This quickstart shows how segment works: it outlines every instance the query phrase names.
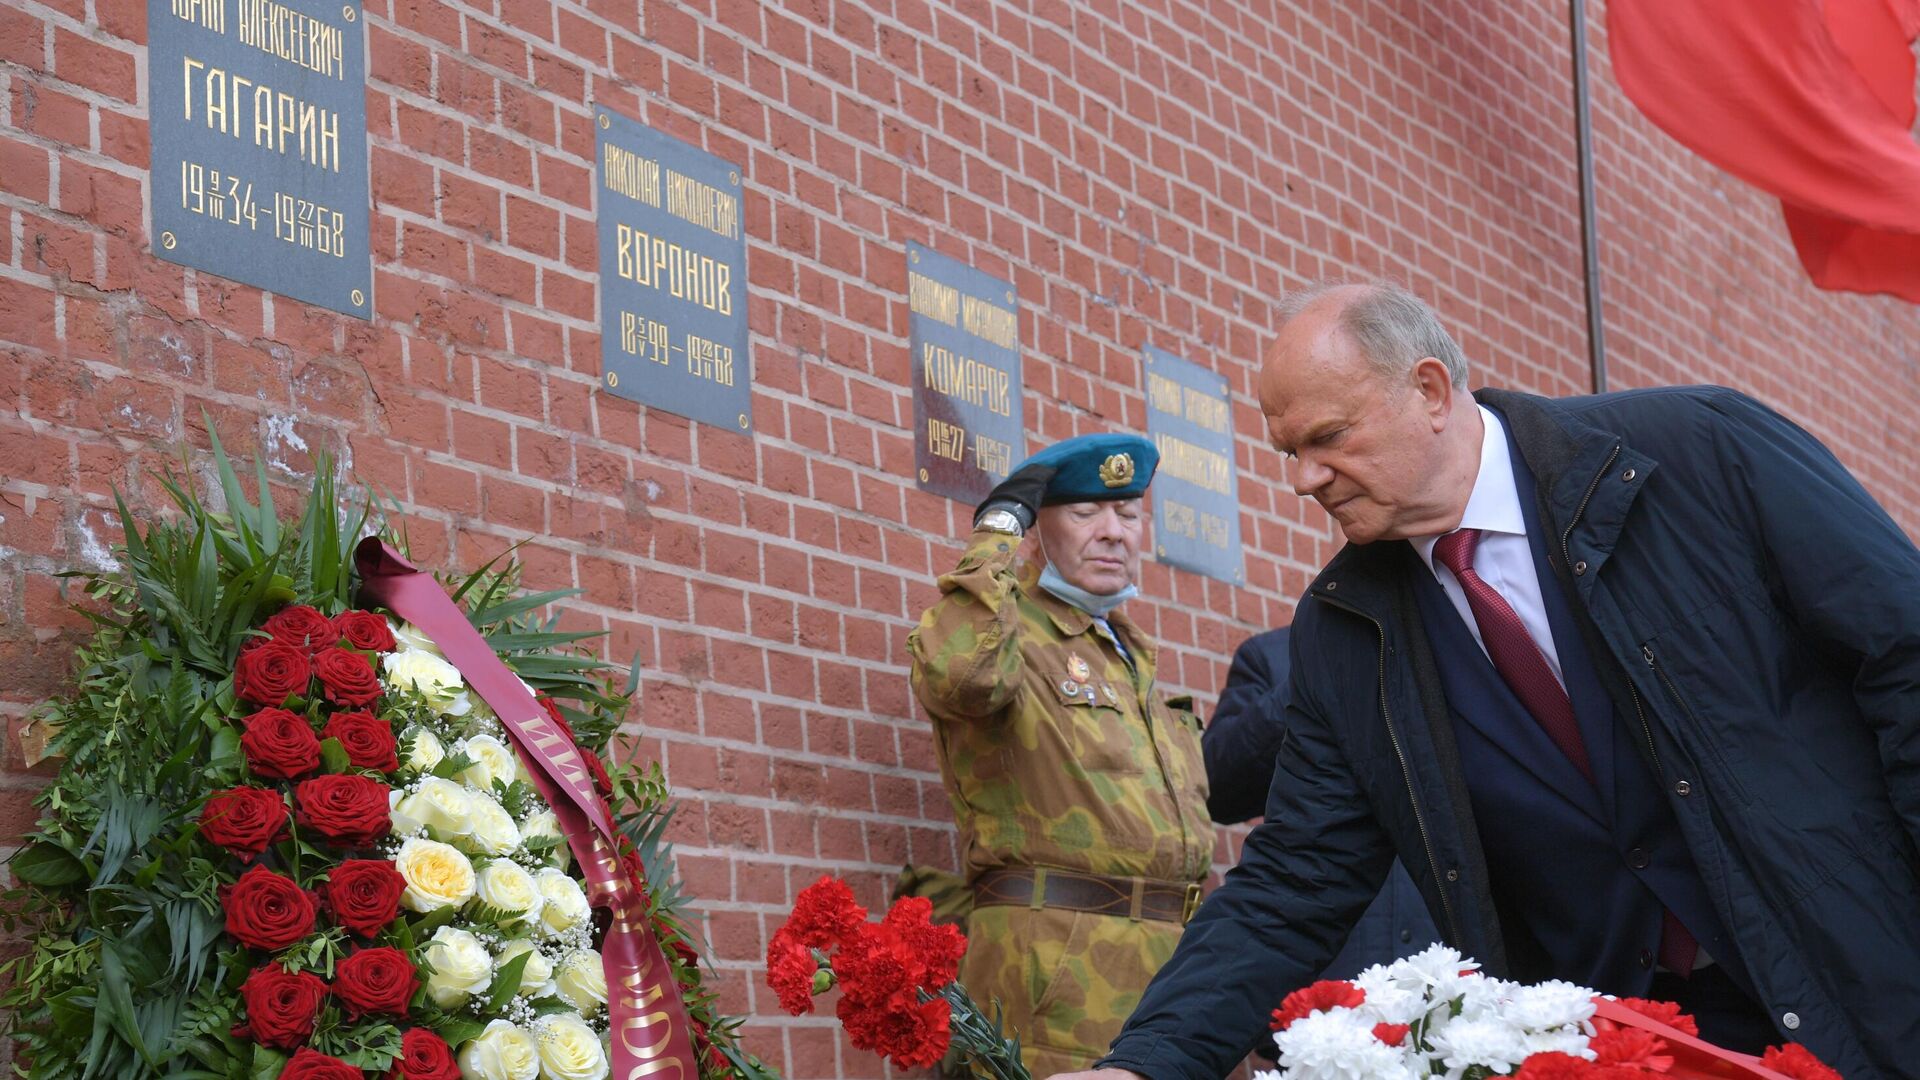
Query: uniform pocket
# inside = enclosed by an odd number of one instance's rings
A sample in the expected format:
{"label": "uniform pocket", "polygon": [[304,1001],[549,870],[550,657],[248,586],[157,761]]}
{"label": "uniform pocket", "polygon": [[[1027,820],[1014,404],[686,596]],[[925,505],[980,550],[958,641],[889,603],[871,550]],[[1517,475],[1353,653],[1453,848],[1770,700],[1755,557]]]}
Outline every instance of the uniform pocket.
{"label": "uniform pocket", "polygon": [[1089,773],[1138,775],[1143,772],[1141,742],[1136,731],[1140,722],[1117,708],[1102,703],[1097,690],[1072,688],[1088,685],[1067,681],[1053,685],[1057,707],[1054,711],[1064,748],[1073,762]]}

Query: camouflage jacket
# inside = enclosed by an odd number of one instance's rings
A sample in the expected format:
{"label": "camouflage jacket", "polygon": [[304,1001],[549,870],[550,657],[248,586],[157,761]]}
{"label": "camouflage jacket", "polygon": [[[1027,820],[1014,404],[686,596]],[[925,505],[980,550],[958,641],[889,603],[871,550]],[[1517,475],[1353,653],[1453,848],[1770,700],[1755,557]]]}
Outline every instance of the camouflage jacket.
{"label": "camouflage jacket", "polygon": [[1035,568],[1015,569],[1016,538],[983,529],[975,532],[956,569],[938,580],[942,594],[909,637],[912,685],[922,705],[934,719],[937,755],[960,828],[967,876],[995,867],[1040,865],[1102,874],[1184,882],[1202,879],[1210,866],[1215,834],[1205,806],[1207,790],[1198,719],[1190,708],[1176,707],[1154,689],[1156,646],[1118,610],[1107,620],[1133,661],[1129,663],[1091,616],[1037,587]]}

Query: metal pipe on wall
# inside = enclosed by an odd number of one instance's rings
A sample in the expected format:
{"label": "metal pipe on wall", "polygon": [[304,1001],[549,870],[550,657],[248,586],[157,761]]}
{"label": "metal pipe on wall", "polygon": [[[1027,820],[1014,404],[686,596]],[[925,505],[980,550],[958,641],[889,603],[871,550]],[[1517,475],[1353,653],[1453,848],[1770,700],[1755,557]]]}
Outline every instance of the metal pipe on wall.
{"label": "metal pipe on wall", "polygon": [[1570,0],[1570,23],[1582,235],[1584,278],[1590,366],[1593,392],[1601,393],[1607,390],[1607,376],[1595,204],[1585,5],[1584,0]]}

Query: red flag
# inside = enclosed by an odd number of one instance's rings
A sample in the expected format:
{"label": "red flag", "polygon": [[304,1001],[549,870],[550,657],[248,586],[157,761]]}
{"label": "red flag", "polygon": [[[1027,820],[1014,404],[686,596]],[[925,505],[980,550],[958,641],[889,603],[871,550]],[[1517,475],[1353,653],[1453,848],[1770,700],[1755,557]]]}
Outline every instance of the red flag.
{"label": "red flag", "polygon": [[1614,0],[1607,11],[1610,52],[1616,76],[1629,97],[1655,124],[1717,166],[1780,198],[1791,237],[1810,277],[1823,288],[1889,293],[1920,304],[1920,145],[1915,142],[1915,58],[1910,44],[1920,35],[1920,0]]}

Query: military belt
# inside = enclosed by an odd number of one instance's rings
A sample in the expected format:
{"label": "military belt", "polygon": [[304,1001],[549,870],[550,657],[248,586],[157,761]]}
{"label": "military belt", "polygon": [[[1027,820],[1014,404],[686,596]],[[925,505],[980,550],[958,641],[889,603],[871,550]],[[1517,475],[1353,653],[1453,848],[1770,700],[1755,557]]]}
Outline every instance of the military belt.
{"label": "military belt", "polygon": [[1200,884],[1157,881],[1136,877],[1112,877],[1044,867],[993,869],[981,873],[972,884],[975,906],[1022,906],[1083,912],[1184,925],[1198,908],[1202,895]]}

